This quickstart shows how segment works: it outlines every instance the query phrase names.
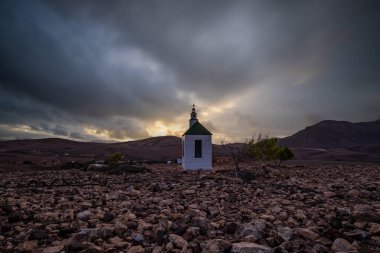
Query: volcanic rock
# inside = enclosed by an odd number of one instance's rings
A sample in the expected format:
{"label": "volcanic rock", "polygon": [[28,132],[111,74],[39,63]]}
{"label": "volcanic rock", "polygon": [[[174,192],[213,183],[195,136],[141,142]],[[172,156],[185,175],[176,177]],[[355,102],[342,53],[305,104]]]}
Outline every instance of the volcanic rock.
{"label": "volcanic rock", "polygon": [[220,239],[214,239],[203,242],[201,245],[202,251],[202,253],[215,253],[226,252],[231,249],[232,245],[230,242]]}
{"label": "volcanic rock", "polygon": [[271,249],[265,246],[254,243],[248,242],[240,242],[238,243],[233,243],[232,246],[231,252],[236,253],[270,253],[271,251]]}
{"label": "volcanic rock", "polygon": [[29,252],[38,247],[38,241],[36,240],[32,240],[30,241],[26,241],[17,245],[17,247],[15,249],[22,252]]}
{"label": "volcanic rock", "polygon": [[298,228],[300,229],[296,229],[297,234],[307,239],[314,241],[320,236],[316,233],[307,228]]}
{"label": "volcanic rock", "polygon": [[169,234],[169,236],[168,238],[171,243],[176,247],[182,249],[186,249],[188,245],[188,243],[183,237],[173,234]]}
{"label": "volcanic rock", "polygon": [[44,249],[43,249],[42,253],[59,253],[63,251],[64,249],[64,245],[56,245],[58,246],[54,246],[48,247]]}
{"label": "volcanic rock", "polygon": [[340,238],[337,238],[333,243],[331,249],[335,252],[349,252],[356,251],[356,250],[349,242],[344,239]]}

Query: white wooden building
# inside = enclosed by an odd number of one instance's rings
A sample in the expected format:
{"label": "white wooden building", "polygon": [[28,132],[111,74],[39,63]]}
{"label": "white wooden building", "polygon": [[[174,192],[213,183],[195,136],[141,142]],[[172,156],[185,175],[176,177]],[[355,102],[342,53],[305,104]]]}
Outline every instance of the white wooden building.
{"label": "white wooden building", "polygon": [[197,118],[197,114],[195,110],[195,106],[193,105],[191,116],[189,123],[189,128],[182,136],[182,167],[187,170],[192,170],[203,169],[208,170],[212,169],[212,133],[199,122]]}

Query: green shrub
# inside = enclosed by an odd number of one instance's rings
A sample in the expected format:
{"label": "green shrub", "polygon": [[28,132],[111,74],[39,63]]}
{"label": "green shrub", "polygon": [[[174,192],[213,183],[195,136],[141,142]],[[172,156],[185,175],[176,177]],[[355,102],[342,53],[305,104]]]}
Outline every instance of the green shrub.
{"label": "green shrub", "polygon": [[115,153],[113,154],[109,157],[107,158],[105,163],[108,164],[116,164],[120,161],[122,160],[122,154],[120,153]]}
{"label": "green shrub", "polygon": [[252,157],[258,160],[267,161],[275,161],[276,166],[278,166],[284,161],[292,159],[294,156],[293,152],[287,147],[282,147],[278,145],[277,140],[276,138],[267,138],[269,139],[264,139],[256,143],[252,143],[249,147],[248,150],[248,154]]}

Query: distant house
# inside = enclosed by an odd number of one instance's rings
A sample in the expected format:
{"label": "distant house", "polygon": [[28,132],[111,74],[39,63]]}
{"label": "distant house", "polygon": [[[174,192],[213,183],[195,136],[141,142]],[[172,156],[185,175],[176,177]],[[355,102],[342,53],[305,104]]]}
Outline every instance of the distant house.
{"label": "distant house", "polygon": [[195,105],[193,105],[191,116],[189,123],[189,128],[182,136],[182,167],[186,170],[192,170],[203,169],[208,170],[212,169],[212,133],[198,121],[197,116],[195,109]]}

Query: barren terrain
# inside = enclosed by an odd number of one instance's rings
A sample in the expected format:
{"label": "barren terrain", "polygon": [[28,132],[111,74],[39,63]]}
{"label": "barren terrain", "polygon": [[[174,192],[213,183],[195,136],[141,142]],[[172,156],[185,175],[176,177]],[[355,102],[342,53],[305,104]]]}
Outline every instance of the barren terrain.
{"label": "barren terrain", "polygon": [[247,166],[255,175],[255,179],[249,182],[235,178],[232,170],[217,168],[211,172],[185,172],[175,165],[153,165],[152,172],[135,174],[111,175],[102,172],[75,170],[53,170],[11,169],[5,166],[1,167],[0,192],[1,197],[0,220],[1,224],[0,243],[0,252],[100,252],[380,252],[380,165],[331,164],[315,165],[308,164],[283,167],[279,169]]}

